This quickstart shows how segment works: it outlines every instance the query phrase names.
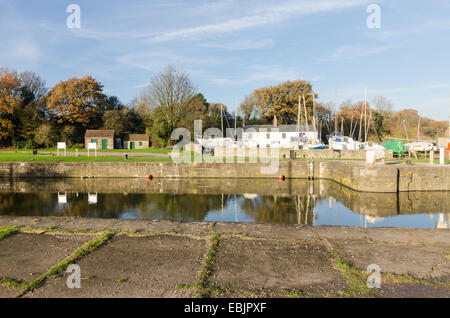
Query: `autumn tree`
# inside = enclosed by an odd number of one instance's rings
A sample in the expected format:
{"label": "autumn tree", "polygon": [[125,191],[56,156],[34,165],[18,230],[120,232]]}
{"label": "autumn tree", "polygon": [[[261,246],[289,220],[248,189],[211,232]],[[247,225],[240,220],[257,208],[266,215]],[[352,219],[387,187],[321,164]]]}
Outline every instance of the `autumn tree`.
{"label": "autumn tree", "polygon": [[14,134],[13,115],[15,110],[20,107],[23,101],[21,93],[21,89],[22,87],[20,78],[16,72],[11,72],[4,70],[0,73],[0,143],[3,145],[9,145],[12,140]]}
{"label": "autumn tree", "polygon": [[253,92],[256,103],[260,109],[262,117],[268,122],[276,115],[279,120],[283,124],[291,124],[297,122],[299,102],[299,97],[301,98],[300,109],[301,118],[305,121],[303,106],[303,95],[305,98],[307,111],[308,121],[311,122],[313,109],[312,104],[313,104],[312,89],[311,83],[303,80],[298,80],[296,81],[287,81],[276,86],[264,87],[258,89]]}
{"label": "autumn tree", "polygon": [[49,123],[45,123],[38,126],[38,127],[35,132],[35,135],[34,140],[36,144],[37,145],[41,147],[47,148],[53,146],[54,146],[57,141],[57,133],[54,127]]}
{"label": "autumn tree", "polygon": [[254,94],[249,94],[251,95],[247,95],[241,103],[239,109],[239,111],[242,115],[244,121],[245,119],[245,123],[249,123],[254,122],[259,118],[260,114],[260,109],[257,104],[257,100]]}
{"label": "autumn tree", "polygon": [[[101,118],[108,104],[108,100],[106,96],[102,91],[103,85],[90,76],[86,76],[80,79],[78,78],[72,78],[66,81],[61,81],[52,88],[47,97],[47,106],[57,125],[65,126],[70,125],[76,127],[80,135],[86,128],[98,128],[101,124]],[[76,138],[80,140],[81,137]]]}

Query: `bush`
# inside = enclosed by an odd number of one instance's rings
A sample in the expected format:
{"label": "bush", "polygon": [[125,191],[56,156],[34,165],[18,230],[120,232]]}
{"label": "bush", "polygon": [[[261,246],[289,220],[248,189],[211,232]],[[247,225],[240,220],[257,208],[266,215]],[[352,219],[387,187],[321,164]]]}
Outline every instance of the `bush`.
{"label": "bush", "polygon": [[85,147],[85,145],[80,143],[75,144],[71,145],[71,148],[80,149],[84,149]]}
{"label": "bush", "polygon": [[49,124],[43,124],[37,128],[35,135],[35,143],[41,147],[48,148],[55,145],[57,136],[54,128]]}
{"label": "bush", "polygon": [[27,149],[33,149],[34,147],[34,141],[32,139],[28,139],[26,142],[25,147]]}
{"label": "bush", "polygon": [[29,139],[25,141],[21,140],[19,141],[13,140],[12,144],[15,149],[33,149],[34,145],[35,145],[33,140],[31,139]]}

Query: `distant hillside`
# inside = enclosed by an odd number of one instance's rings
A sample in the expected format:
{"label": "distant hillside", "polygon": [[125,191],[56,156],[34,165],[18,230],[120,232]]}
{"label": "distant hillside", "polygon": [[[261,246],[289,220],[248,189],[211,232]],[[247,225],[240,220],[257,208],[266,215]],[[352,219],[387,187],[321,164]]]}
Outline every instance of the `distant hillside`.
{"label": "distant hillside", "polygon": [[[384,137],[406,138],[405,127],[409,138],[413,139],[417,137],[419,120],[419,114],[417,110],[410,109],[407,109],[396,112],[392,112],[383,119]],[[443,137],[448,126],[448,121],[437,121],[424,117],[420,117],[420,137],[427,137],[434,138]]]}

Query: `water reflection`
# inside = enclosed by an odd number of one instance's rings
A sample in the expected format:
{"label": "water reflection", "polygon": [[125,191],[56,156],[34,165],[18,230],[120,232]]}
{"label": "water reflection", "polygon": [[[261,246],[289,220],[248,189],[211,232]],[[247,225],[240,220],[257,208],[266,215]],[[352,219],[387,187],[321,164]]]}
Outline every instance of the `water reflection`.
{"label": "water reflection", "polygon": [[149,182],[139,179],[90,179],[86,180],[72,179],[34,179],[32,180],[0,180],[0,214],[15,216],[68,216],[102,218],[124,218],[154,220],[247,222],[290,224],[328,225],[342,225],[368,227],[379,226],[424,227],[449,228],[450,206],[447,192],[405,193],[380,194],[356,192],[330,181],[288,180],[282,183],[275,180],[222,180],[210,179],[156,180]]}

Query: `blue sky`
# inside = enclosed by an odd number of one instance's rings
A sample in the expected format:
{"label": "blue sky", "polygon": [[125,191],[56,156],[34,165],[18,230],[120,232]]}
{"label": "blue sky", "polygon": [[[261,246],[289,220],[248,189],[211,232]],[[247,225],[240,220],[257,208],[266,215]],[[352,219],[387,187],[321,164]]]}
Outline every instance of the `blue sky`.
{"label": "blue sky", "polygon": [[[423,1],[303,0],[150,0],[145,1],[63,0],[1,0],[0,5],[0,66],[20,70],[32,70],[40,74],[50,86],[74,76],[80,77],[89,74],[104,84],[106,94],[118,96],[125,104],[135,97],[155,74],[172,64],[188,72],[199,91],[211,102],[224,102],[232,111],[245,96],[257,88],[290,80],[303,79],[311,81],[322,102],[363,99],[363,89],[367,87],[369,100],[378,95],[382,95],[393,101],[394,109],[415,108],[423,115],[439,120],[447,120],[449,113],[450,75],[450,0]],[[66,26],[67,6],[72,3],[81,6],[81,29],[70,29]],[[369,29],[366,24],[368,4],[377,3],[381,9],[381,29]]]}

